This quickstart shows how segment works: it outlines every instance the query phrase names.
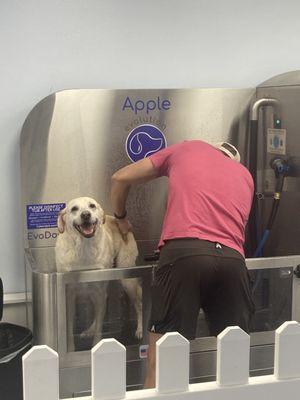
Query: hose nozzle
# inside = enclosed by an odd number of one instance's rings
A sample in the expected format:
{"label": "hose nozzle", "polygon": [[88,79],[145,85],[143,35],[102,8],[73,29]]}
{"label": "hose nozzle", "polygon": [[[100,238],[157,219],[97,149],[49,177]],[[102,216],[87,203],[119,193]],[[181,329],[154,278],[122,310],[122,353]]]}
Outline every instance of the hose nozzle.
{"label": "hose nozzle", "polygon": [[270,165],[273,170],[274,170],[276,178],[278,178],[281,176],[286,176],[288,173],[290,169],[289,163],[284,159],[280,158],[275,158],[271,160]]}

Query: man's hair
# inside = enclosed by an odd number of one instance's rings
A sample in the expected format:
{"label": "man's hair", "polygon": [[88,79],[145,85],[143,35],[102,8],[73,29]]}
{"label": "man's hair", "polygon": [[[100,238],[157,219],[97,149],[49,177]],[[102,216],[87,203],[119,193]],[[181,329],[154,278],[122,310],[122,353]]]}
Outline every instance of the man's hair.
{"label": "man's hair", "polygon": [[236,147],[231,144],[227,142],[219,142],[214,144],[214,147],[218,149],[224,153],[226,155],[233,160],[240,162],[240,155]]}

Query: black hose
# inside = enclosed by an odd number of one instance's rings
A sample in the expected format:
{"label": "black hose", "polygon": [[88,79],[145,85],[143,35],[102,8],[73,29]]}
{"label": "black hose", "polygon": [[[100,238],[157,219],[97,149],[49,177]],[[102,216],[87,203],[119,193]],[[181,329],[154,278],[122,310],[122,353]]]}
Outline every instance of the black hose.
{"label": "black hose", "polygon": [[270,232],[273,226],[275,219],[277,215],[280,202],[281,195],[283,187],[285,175],[281,175],[276,177],[276,184],[273,201],[271,210],[270,215],[268,219],[267,225],[262,238],[254,254],[254,258],[262,255],[261,253],[266,242]]}
{"label": "black hose", "polygon": [[276,178],[276,186],[274,196],[273,205],[272,203],[272,208],[269,219],[267,225],[267,229],[270,230],[272,229],[278,210],[280,202],[281,195],[283,187],[285,175],[282,175]]}
{"label": "black hose", "polygon": [[274,198],[272,206],[272,208],[271,212],[267,226],[267,229],[270,231],[273,225],[278,211],[280,200],[281,199],[276,199]]}
{"label": "black hose", "polygon": [[249,170],[252,176],[254,184],[254,195],[251,209],[248,222],[248,242],[246,250],[246,257],[252,257],[257,247],[257,208],[258,208],[256,192],[257,190],[257,149],[258,127],[258,120],[250,120],[250,126],[249,149]]}
{"label": "black hose", "polygon": [[[269,236],[278,212],[279,205],[284,182],[285,175],[281,175],[276,177],[276,184],[271,212],[267,224],[267,226],[264,232],[262,239],[258,245],[254,253],[254,257],[261,257],[263,248]],[[259,285],[262,275],[262,271],[259,269],[252,285],[252,294],[255,292]]]}
{"label": "black hose", "polygon": [[249,170],[252,176],[254,183],[255,191],[257,188],[257,152],[258,132],[258,121],[256,120],[251,120],[250,123],[250,133],[249,154]]}

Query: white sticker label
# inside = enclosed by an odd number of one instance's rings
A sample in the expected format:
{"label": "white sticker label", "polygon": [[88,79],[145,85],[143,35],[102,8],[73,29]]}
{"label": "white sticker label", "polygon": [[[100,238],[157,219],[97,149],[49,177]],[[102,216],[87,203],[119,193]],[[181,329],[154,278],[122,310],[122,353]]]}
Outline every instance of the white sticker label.
{"label": "white sticker label", "polygon": [[269,128],[267,131],[267,152],[272,154],[276,154],[285,155],[286,153],[286,129],[273,129]]}
{"label": "white sticker label", "polygon": [[143,345],[139,346],[139,357],[142,358],[147,358],[148,356],[148,351],[149,345]]}

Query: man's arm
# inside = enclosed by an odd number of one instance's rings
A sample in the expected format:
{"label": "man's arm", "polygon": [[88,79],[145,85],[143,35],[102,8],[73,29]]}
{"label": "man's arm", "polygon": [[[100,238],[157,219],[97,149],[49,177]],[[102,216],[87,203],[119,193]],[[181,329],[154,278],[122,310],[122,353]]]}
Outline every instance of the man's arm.
{"label": "man's arm", "polygon": [[126,217],[126,202],[131,186],[149,181],[157,177],[157,171],[148,157],[139,161],[129,165],[121,169],[114,173],[111,179],[111,203],[115,215],[121,217],[125,214],[125,218],[117,219],[120,230],[125,237],[131,227],[129,222]]}

